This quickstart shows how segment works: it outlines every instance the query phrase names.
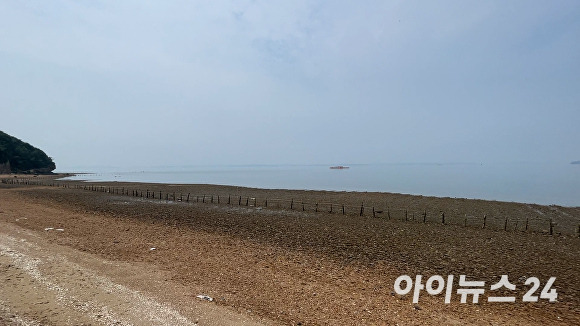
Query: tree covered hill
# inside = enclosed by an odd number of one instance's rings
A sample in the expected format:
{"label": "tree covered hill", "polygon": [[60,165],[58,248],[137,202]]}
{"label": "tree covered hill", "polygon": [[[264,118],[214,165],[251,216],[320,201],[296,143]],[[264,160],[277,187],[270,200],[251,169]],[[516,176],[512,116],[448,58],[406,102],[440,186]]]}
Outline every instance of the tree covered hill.
{"label": "tree covered hill", "polygon": [[49,173],[54,170],[56,166],[52,159],[41,150],[19,139],[0,131],[0,173],[7,173],[11,172],[18,173]]}

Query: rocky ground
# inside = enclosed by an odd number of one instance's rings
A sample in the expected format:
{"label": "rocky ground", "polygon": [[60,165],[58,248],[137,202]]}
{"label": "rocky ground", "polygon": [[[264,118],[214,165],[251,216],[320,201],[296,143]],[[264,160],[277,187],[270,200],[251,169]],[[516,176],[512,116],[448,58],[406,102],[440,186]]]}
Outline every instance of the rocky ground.
{"label": "rocky ground", "polygon": [[[150,199],[70,188],[0,185],[0,278],[4,279],[0,291],[0,324],[35,325],[121,324],[126,325],[226,324],[415,325],[511,325],[580,324],[580,240],[575,235],[496,230],[391,218],[341,214],[286,208],[228,205],[222,201],[228,193],[260,197],[333,202],[357,202],[365,194],[369,202],[394,201],[393,195],[318,192],[314,193],[210,186],[131,185],[114,183],[116,187],[155,188],[167,193],[181,192],[222,194],[221,204]],[[424,276],[423,282],[432,275],[455,275],[451,303],[444,304],[444,294],[433,296],[422,290],[418,305],[412,302],[413,292],[403,296],[394,293],[395,279],[402,274]],[[439,210],[451,211],[472,205],[475,210],[511,209],[523,215],[526,208],[549,213],[554,207],[486,202],[439,198]],[[557,303],[542,299],[535,303],[521,302],[529,287],[523,283],[530,277],[537,277],[542,284],[534,294],[538,296],[549,277],[556,277]],[[468,280],[485,281],[485,292],[477,304],[459,302],[458,279],[463,273]],[[502,293],[516,297],[516,303],[489,303],[486,297],[498,294],[489,287],[499,281],[501,275],[508,275],[516,290]],[[579,221],[575,208],[558,208],[568,214],[566,223],[573,225]],[[417,205],[427,197],[409,198],[405,206]],[[212,302],[195,297],[201,294],[213,297]]]}

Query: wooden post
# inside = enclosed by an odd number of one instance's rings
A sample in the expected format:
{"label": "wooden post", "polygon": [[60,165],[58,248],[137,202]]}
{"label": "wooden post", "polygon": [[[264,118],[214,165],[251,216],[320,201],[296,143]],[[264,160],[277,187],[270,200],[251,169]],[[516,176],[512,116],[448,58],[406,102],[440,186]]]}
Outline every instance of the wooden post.
{"label": "wooden post", "polygon": [[345,215],[345,207],[343,203],[342,208],[342,215]]}
{"label": "wooden post", "polygon": [[231,203],[231,195],[228,195],[228,205],[232,204]]}
{"label": "wooden post", "polygon": [[405,210],[405,221],[409,220],[408,219],[408,212],[406,208]]}
{"label": "wooden post", "polygon": [[506,216],[504,226],[504,231],[507,231],[507,227],[508,219]]}
{"label": "wooden post", "polygon": [[146,198],[149,198],[149,191],[147,188]]}
{"label": "wooden post", "polygon": [[487,217],[488,216],[484,215],[483,220],[483,227],[481,228],[485,229],[486,227],[486,221]]}
{"label": "wooden post", "polygon": [[423,215],[423,223],[426,223],[426,218],[427,214],[425,209]]}
{"label": "wooden post", "polygon": [[290,207],[291,211],[293,208],[293,199],[291,199],[291,203]]}
{"label": "wooden post", "polygon": [[266,198],[265,203],[265,207],[268,207],[268,201]]}
{"label": "wooden post", "polygon": [[333,205],[331,202],[330,207],[330,213],[333,213]]}
{"label": "wooden post", "polygon": [[529,224],[529,220],[527,217],[526,220],[525,231],[528,231]]}
{"label": "wooden post", "polygon": [[389,221],[391,219],[390,212],[390,208],[387,207],[387,215]]}
{"label": "wooden post", "polygon": [[363,216],[364,210],[364,202],[362,203],[361,204],[360,214],[358,215]]}
{"label": "wooden post", "polygon": [[220,204],[220,197],[218,194],[217,199],[217,203]]}
{"label": "wooden post", "polygon": [[550,223],[549,226],[549,234],[552,235],[553,235],[553,221],[551,218],[549,222]]}
{"label": "wooden post", "polygon": [[202,203],[205,203],[205,195],[203,195]]}
{"label": "wooden post", "polygon": [[238,206],[239,205],[240,207],[241,203],[241,196],[239,196]]}
{"label": "wooden post", "polygon": [[302,211],[305,211],[304,201],[303,203],[302,201]]}
{"label": "wooden post", "polygon": [[373,214],[373,218],[376,218],[375,209],[373,205],[372,210]]}
{"label": "wooden post", "polygon": [[174,191],[173,196],[173,201],[176,201],[176,196]]}
{"label": "wooden post", "polygon": [[315,212],[318,212],[318,205],[320,204],[316,203],[315,206]]}
{"label": "wooden post", "polygon": [[464,226],[465,228],[467,225],[467,216],[465,213]]}
{"label": "wooden post", "polygon": [[212,194],[211,197],[210,202],[213,203],[214,201],[214,197]]}
{"label": "wooden post", "polygon": [[257,198],[254,198],[254,207],[257,207]]}
{"label": "wooden post", "polygon": [[188,193],[187,198],[187,202],[189,202],[190,197],[190,193]]}
{"label": "wooden post", "polygon": [[246,206],[249,206],[249,197],[247,197],[246,204]]}
{"label": "wooden post", "polygon": [[580,223],[578,226],[578,238],[580,238]]}
{"label": "wooden post", "polygon": [[445,224],[445,215],[443,211],[441,215],[442,219],[442,224]]}

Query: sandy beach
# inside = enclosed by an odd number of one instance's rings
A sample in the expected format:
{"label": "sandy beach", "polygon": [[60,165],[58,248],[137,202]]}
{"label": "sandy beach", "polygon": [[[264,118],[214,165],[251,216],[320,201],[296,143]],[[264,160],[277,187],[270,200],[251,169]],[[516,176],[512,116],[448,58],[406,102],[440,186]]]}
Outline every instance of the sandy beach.
{"label": "sandy beach", "polygon": [[[4,280],[0,292],[0,324],[15,325],[351,325],[541,325],[550,324],[573,325],[580,323],[580,240],[575,232],[580,220],[579,208],[390,194],[276,190],[204,185],[179,185],[108,183],[89,184],[123,190],[123,194],[77,189],[79,182],[71,182],[65,187],[0,184],[0,276]],[[430,295],[423,289],[418,304],[412,302],[413,293],[398,296],[392,287],[399,275],[423,275],[425,282],[431,275],[456,276],[450,304],[444,304],[444,294]],[[535,303],[521,302],[529,287],[523,283],[530,277],[537,277],[541,283],[536,296],[550,277],[556,277],[557,303],[542,299]],[[461,302],[456,292],[458,275],[466,275],[469,281],[485,281],[485,291],[478,304]],[[516,303],[491,303],[485,299],[496,294],[488,287],[498,282],[501,275],[507,275],[517,290],[500,293],[516,296]],[[136,191],[149,190],[176,200],[163,200],[130,196]],[[323,203],[335,203],[353,208],[344,215],[334,207],[332,214]],[[503,216],[519,222],[504,231]],[[554,220],[553,235],[549,234],[545,219]],[[260,201],[270,199],[269,205],[252,205],[250,198]],[[446,224],[438,223],[441,211],[448,217]],[[489,224],[484,230],[479,224],[485,215]],[[427,212],[429,221],[422,223],[420,212]],[[355,208],[362,204],[366,207],[362,217]],[[527,219],[530,227],[527,233],[520,222]],[[248,198],[248,206],[231,199]],[[209,195],[201,202],[192,196]],[[295,206],[291,208],[284,206],[289,199]],[[375,218],[367,207],[376,207]],[[467,215],[470,224],[461,223]],[[385,207],[392,209],[389,219]],[[198,295],[212,297],[211,302]],[[190,193],[189,202],[182,198]]]}

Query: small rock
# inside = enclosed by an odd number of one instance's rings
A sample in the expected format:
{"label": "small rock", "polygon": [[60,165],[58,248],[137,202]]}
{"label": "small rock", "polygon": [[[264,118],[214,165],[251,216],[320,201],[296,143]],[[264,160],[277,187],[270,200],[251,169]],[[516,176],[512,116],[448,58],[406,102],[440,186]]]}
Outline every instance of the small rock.
{"label": "small rock", "polygon": [[414,307],[415,310],[422,310],[422,308],[417,304],[415,304]]}
{"label": "small rock", "polygon": [[200,299],[209,301],[211,302],[215,300],[211,297],[206,295],[197,295],[196,297]]}
{"label": "small rock", "polygon": [[149,250],[149,251],[153,251],[157,249],[155,247],[151,247]]}

